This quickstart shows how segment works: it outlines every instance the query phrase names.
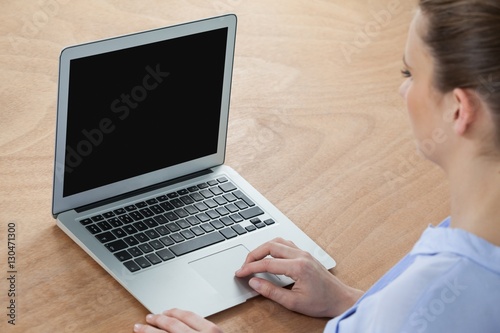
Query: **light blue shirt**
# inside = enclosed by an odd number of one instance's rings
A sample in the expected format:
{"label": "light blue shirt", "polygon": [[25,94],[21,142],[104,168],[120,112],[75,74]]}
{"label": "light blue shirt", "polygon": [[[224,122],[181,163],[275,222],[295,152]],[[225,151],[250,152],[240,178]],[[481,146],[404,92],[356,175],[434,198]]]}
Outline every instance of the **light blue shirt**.
{"label": "light blue shirt", "polygon": [[357,303],[341,315],[329,321],[325,329],[324,333],[441,333],[446,332],[460,333],[465,332],[500,333],[500,248],[464,230],[449,228],[450,218],[446,218],[438,227],[429,226],[409,254],[405,257],[389,271],[359,299]]}

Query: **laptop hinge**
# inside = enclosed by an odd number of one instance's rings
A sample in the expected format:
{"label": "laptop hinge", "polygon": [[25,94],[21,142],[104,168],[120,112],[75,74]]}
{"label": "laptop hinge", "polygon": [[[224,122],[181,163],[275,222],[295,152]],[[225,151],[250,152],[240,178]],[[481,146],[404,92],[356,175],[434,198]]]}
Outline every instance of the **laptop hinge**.
{"label": "laptop hinge", "polygon": [[211,173],[212,171],[210,168],[205,170],[199,171],[191,174],[173,179],[139,189],[129,192],[110,198],[76,208],[75,209],[76,212],[79,213],[104,205],[135,196],[144,193],[168,186],[188,180]]}

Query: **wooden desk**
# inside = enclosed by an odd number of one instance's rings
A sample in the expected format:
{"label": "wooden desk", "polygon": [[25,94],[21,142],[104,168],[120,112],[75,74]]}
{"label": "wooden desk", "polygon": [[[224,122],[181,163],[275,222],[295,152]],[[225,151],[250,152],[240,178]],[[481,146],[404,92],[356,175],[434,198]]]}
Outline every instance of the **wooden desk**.
{"label": "wooden desk", "polygon": [[[0,332],[131,332],[134,323],[143,321],[148,311],[57,227],[51,213],[53,155],[59,52],[64,46],[231,12],[239,17],[228,143],[227,161],[333,256],[339,262],[333,273],[355,287],[366,289],[405,254],[429,223],[437,223],[448,214],[448,186],[441,171],[417,155],[403,103],[397,91],[402,79],[399,73],[405,40],[414,2],[392,0],[320,1],[278,0],[96,1],[47,0],[43,1],[3,1],[0,5],[0,76],[2,81],[0,95],[0,286]],[[289,311],[260,296],[209,318],[228,332],[321,332],[327,320],[309,318]],[[8,325],[8,229],[9,223],[16,223],[16,326]]]}

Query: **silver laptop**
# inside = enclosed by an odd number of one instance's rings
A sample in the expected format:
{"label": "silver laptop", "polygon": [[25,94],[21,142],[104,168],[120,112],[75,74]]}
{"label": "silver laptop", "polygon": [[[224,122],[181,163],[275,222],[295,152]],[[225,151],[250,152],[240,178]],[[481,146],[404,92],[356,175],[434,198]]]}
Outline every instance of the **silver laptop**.
{"label": "silver laptop", "polygon": [[[236,172],[224,164],[237,18],[233,14],[68,47],[61,52],[60,59],[54,181],[52,213],[57,220],[57,225],[151,312],[156,313],[175,307],[193,311],[205,317],[238,304],[256,295],[245,279],[234,278],[234,273],[242,264],[248,252],[267,241],[279,237],[292,240],[301,248],[310,252],[328,269],[336,265],[332,258]],[[288,277],[266,274],[260,275],[283,286],[293,283]]]}

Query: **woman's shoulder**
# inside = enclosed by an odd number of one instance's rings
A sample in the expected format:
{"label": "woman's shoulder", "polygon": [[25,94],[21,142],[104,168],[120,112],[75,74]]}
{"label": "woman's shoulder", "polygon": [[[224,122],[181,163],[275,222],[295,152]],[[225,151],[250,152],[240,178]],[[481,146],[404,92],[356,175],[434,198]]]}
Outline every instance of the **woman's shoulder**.
{"label": "woman's shoulder", "polygon": [[500,276],[474,261],[462,256],[452,253],[440,253],[430,256],[417,257],[411,266],[402,274],[383,289],[365,300],[358,307],[358,315],[362,313],[364,309],[373,308],[378,309],[372,319],[374,325],[381,329],[391,322],[390,326],[394,328],[393,332],[470,332],[474,331],[489,332],[496,328],[500,327],[500,319],[496,311],[500,297]]}
{"label": "woman's shoulder", "polygon": [[489,272],[500,276],[500,247],[494,245],[476,235],[461,229],[447,227],[430,227],[426,229],[411,251],[410,254],[416,257],[416,263],[422,262],[422,266],[416,265],[417,268],[425,268],[429,266],[431,271],[437,271],[438,273],[452,266],[457,266],[455,269],[462,267],[479,271]]}

